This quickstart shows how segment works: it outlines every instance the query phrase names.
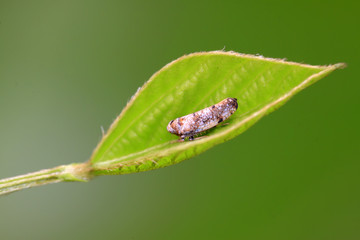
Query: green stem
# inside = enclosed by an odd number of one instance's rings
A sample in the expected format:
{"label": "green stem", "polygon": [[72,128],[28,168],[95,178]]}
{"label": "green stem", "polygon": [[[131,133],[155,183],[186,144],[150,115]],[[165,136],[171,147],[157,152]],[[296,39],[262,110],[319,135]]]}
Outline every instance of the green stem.
{"label": "green stem", "polygon": [[31,173],[14,177],[4,179],[0,180],[0,195],[9,193],[23,189],[47,184],[60,182],[65,181],[80,181],[84,182],[90,179],[90,169],[87,162],[80,164],[76,164],[64,165],[49,169],[46,169]]}

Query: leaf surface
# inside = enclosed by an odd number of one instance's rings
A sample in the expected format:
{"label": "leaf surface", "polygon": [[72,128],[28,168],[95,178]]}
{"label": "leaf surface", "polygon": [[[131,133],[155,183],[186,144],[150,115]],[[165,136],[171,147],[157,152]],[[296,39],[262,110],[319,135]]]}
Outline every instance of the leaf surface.
{"label": "leaf surface", "polygon": [[[282,105],[296,93],[325,76],[334,70],[343,67],[343,64],[339,64],[327,66],[314,66],[261,57],[230,52],[215,51],[196,53],[184,56],[170,63],[153,75],[150,79],[133,97],[109,129],[94,151],[90,160],[95,175],[108,174],[122,174],[149,170],[174,164],[197,155],[213,146],[226,141],[240,134],[262,117]],[[177,136],[171,134],[165,129],[170,120],[180,117],[213,105],[228,97],[238,98],[238,109],[228,120],[207,132],[193,141],[179,141]]]}

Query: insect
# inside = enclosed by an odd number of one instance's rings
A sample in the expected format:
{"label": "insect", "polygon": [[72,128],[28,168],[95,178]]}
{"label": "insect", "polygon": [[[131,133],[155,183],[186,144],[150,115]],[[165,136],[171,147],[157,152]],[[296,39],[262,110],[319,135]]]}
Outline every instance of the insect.
{"label": "insect", "polygon": [[182,117],[180,117],[170,121],[167,127],[167,129],[169,132],[178,136],[183,140],[187,137],[189,137],[189,140],[194,140],[194,136],[202,132],[214,127],[231,116],[238,108],[237,98],[226,98],[220,102],[207,108],[201,110]]}

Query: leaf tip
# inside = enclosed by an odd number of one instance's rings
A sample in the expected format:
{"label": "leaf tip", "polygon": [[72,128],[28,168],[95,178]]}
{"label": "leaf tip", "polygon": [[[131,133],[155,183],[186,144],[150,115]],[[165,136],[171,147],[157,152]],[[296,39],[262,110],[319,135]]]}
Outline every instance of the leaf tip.
{"label": "leaf tip", "polygon": [[343,69],[347,67],[347,64],[345,63],[339,63],[332,65],[335,67],[333,68],[339,69]]}

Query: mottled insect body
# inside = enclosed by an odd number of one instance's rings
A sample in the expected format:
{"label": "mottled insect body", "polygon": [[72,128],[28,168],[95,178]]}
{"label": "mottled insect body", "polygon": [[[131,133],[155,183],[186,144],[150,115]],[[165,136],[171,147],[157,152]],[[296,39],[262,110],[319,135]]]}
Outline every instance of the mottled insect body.
{"label": "mottled insect body", "polygon": [[183,139],[189,136],[189,140],[193,140],[194,136],[202,132],[214,127],[231,116],[238,108],[237,99],[235,98],[226,98],[220,102],[207,108],[201,110],[196,112],[173,120],[168,123],[167,130],[171,133],[179,136]]}

